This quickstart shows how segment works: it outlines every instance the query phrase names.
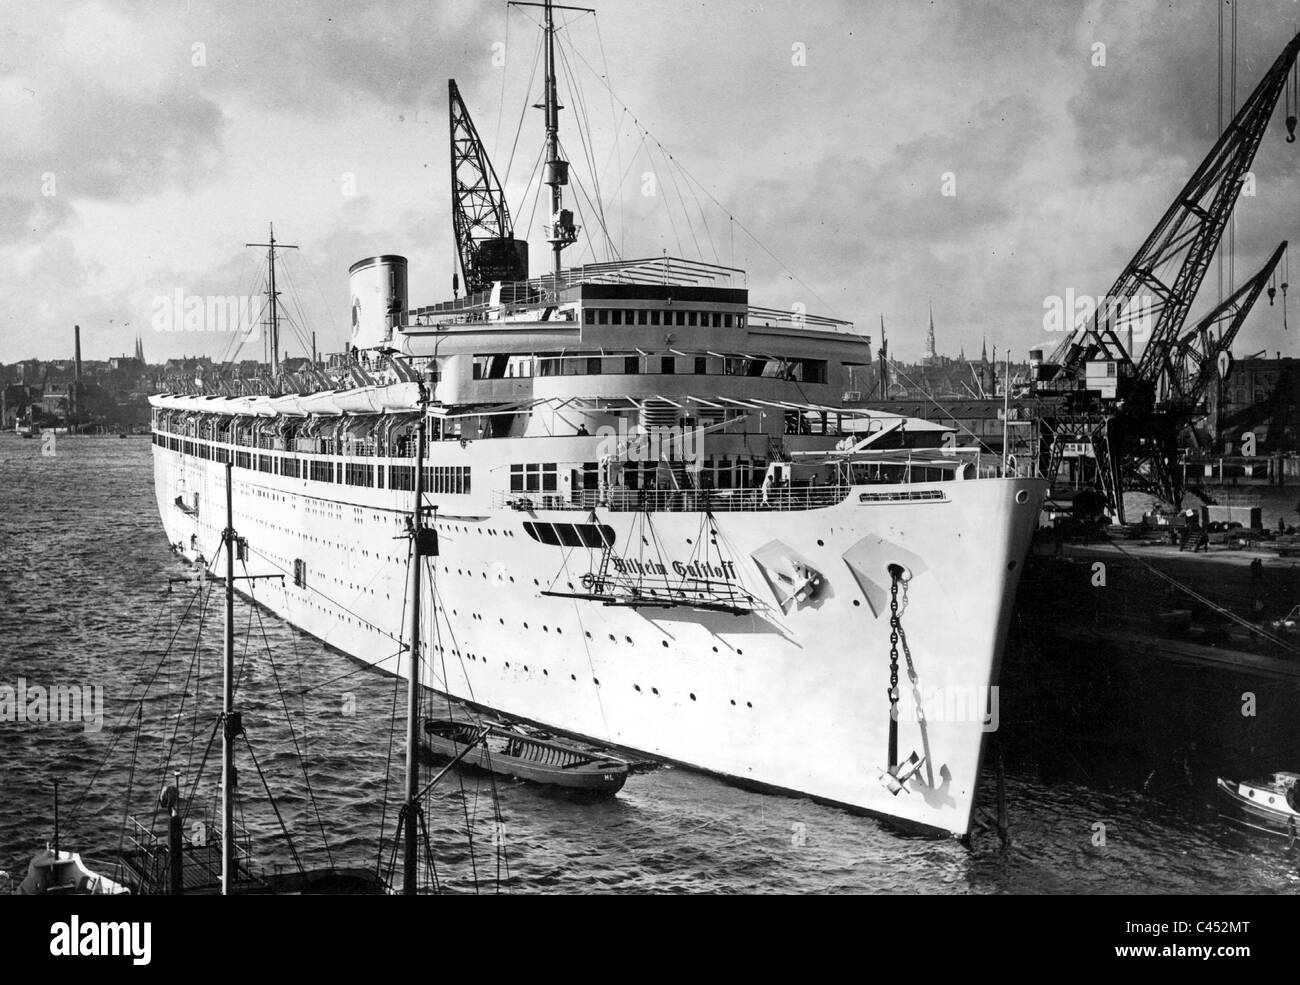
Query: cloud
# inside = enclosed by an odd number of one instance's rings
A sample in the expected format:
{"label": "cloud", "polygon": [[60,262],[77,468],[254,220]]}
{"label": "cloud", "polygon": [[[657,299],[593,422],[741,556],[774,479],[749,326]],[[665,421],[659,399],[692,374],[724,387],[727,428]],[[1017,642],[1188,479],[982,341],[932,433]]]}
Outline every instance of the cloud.
{"label": "cloud", "polygon": [[[1103,293],[1214,140],[1218,24],[1213,6],[1096,1],[1083,5],[957,2],[882,4],[668,0],[659,4],[606,0],[595,16],[563,14],[562,75],[581,79],[580,98],[562,84],[562,137],[577,178],[594,197],[593,163],[612,240],[627,257],[679,252],[748,267],[753,301],[781,307],[802,300],[873,328],[883,310],[898,354],[919,356],[932,297],[942,346],[978,351],[980,337],[1021,350],[1041,340],[1042,297],[1066,290]],[[262,239],[267,221],[303,250],[285,268],[300,273],[304,316],[328,351],[346,339],[348,264],[374,252],[409,256],[413,304],[446,298],[453,268],[445,110],[446,78],[456,77],[502,176],[514,151],[507,188],[518,234],[533,239],[533,265],[545,264],[535,183],[524,189],[542,142],[534,9],[465,2],[146,2],[118,6],[95,2],[25,7],[0,21],[0,267],[7,306],[0,318],[0,359],[63,353],[65,326],[80,321],[91,345],[127,350],[154,293],[184,289],[226,294],[244,289],[261,261],[243,243]],[[1300,180],[1300,161],[1270,132],[1255,165],[1259,193],[1237,209],[1238,280],[1288,233]],[[1237,99],[1243,100],[1291,32],[1293,3],[1267,0],[1241,11]],[[586,233],[598,240],[599,212],[574,183],[565,193],[586,231],[566,259],[591,260]],[[195,341],[166,339],[149,348],[161,356]],[[1273,342],[1272,311],[1259,321],[1258,339]],[[957,195],[940,194],[944,173],[954,174]],[[1091,63],[1096,43],[1106,44],[1106,66]],[[42,194],[45,176],[55,176],[56,194]]]}

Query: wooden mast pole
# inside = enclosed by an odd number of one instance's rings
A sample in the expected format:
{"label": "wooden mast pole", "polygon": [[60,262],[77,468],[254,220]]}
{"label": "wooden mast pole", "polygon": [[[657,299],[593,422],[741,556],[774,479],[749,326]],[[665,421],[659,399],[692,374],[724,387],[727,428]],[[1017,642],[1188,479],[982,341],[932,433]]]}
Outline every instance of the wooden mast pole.
{"label": "wooden mast pole", "polygon": [[407,703],[406,796],[403,814],[405,839],[403,893],[410,896],[417,892],[420,798],[418,763],[419,706],[421,679],[420,630],[422,582],[422,560],[425,544],[422,535],[423,467],[427,422],[426,398],[422,392],[420,403],[421,416],[418,425],[414,485],[414,510],[410,521],[411,561],[408,579],[409,641],[409,673]]}

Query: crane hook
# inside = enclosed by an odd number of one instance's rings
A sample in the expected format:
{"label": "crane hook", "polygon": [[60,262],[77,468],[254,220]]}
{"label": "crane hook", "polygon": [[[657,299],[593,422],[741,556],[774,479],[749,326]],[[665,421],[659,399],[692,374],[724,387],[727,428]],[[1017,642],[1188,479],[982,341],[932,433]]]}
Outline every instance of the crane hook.
{"label": "crane hook", "polygon": [[1270,285],[1267,289],[1267,294],[1270,306],[1274,306],[1274,301],[1276,294],[1276,288]]}
{"label": "crane hook", "polygon": [[1286,117],[1285,123],[1288,131],[1286,142],[1293,143],[1296,141],[1296,134],[1297,118],[1294,114]]}

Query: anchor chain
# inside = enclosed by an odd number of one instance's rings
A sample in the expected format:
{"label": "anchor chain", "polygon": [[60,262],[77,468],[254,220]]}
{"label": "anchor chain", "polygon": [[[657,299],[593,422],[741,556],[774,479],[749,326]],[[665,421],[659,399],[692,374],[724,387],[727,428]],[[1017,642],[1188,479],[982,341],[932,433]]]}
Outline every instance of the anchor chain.
{"label": "anchor chain", "polygon": [[898,591],[903,569],[896,565],[889,565],[891,579],[890,618],[890,679],[887,694],[890,705],[890,719],[888,741],[888,761],[887,766],[891,773],[896,772],[898,764],[898,702],[899,698],[898,683],[898,645],[902,631],[898,600]]}
{"label": "anchor chain", "polygon": [[898,611],[898,633],[907,666],[908,677],[911,684],[917,722],[923,729],[926,722],[924,709],[919,688],[919,679],[910,650],[909,644],[901,623],[902,617],[905,612],[908,601],[908,580],[902,580],[902,604]]}

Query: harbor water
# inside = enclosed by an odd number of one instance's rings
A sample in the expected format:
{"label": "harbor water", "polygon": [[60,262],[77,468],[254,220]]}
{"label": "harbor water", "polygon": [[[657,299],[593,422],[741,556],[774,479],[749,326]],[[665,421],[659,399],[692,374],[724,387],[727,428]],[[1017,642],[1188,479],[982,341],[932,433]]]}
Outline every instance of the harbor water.
{"label": "harbor water", "polygon": [[[436,787],[427,805],[440,882],[456,892],[903,893],[1290,893],[1300,890],[1299,849],[1225,825],[1203,783],[1146,790],[1103,762],[1060,763],[1040,736],[1006,735],[1009,746],[1042,750],[1040,756],[1011,755],[1007,781],[1012,844],[1004,849],[990,826],[977,831],[969,843],[899,834],[878,821],[800,799],[744,790],[679,767],[634,775],[614,800],[590,805],[549,797],[528,786],[457,771]],[[183,791],[209,755],[199,803],[212,800],[217,758],[207,751],[219,694],[221,606],[210,585],[200,593],[193,568],[173,555],[158,523],[148,438],[58,437],[56,442],[0,435],[0,685],[95,685],[103,688],[103,727],[65,722],[0,721],[0,868],[20,879],[28,860],[53,836],[53,781],[60,781],[61,846],[106,859],[122,846],[125,811],[147,812],[162,784],[178,776]],[[368,866],[389,856],[400,782],[402,697],[394,679],[360,666],[260,609],[237,604],[239,704],[258,765],[303,856],[313,862]],[[242,820],[263,863],[288,865],[275,816],[250,760],[241,764]],[[1288,510],[1294,523],[1298,488],[1238,490],[1232,500],[1263,495],[1270,500],[1265,522]],[[993,815],[993,773],[985,770],[981,815]],[[1017,727],[1051,731],[1051,724],[1004,714]],[[256,586],[259,594],[280,590],[271,579]],[[197,638],[194,615],[202,608],[203,628]],[[172,660],[159,663],[173,636]],[[1300,769],[1298,757],[1276,769]],[[812,734],[805,755],[819,754]]]}

